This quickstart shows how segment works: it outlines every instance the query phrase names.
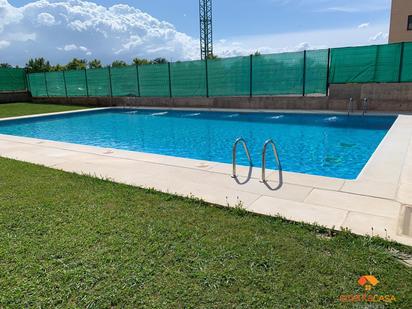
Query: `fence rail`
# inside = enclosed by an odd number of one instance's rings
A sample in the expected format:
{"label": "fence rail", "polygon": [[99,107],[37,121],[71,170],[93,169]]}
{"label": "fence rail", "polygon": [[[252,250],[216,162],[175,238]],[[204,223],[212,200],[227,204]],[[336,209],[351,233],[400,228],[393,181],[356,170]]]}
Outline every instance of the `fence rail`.
{"label": "fence rail", "polygon": [[8,91],[29,89],[34,97],[116,96],[167,97],[249,96],[292,95],[300,96],[311,95],[327,95],[330,84],[351,83],[389,83],[412,82],[412,42],[392,44],[328,49],[266,55],[260,55],[200,61],[191,61],[162,64],[136,65],[117,68],[108,68],[28,74],[26,78],[23,69],[0,69],[0,91]]}

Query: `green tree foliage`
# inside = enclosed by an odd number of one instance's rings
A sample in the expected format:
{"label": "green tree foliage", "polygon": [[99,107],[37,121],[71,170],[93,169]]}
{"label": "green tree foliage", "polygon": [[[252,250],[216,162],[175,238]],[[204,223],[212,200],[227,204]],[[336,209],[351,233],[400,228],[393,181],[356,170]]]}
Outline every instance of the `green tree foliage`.
{"label": "green tree foliage", "polygon": [[212,54],[211,54],[207,57],[208,60],[212,60],[220,58],[216,55]]}
{"label": "green tree foliage", "polygon": [[66,66],[66,69],[69,70],[79,70],[86,69],[87,63],[88,62],[84,59],[73,58]]}
{"label": "green tree foliage", "polygon": [[165,64],[169,62],[164,58],[156,58],[154,59],[153,59],[152,63],[155,64]]}
{"label": "green tree foliage", "polygon": [[124,61],[120,60],[116,60],[114,61],[113,61],[111,66],[114,67],[123,67],[127,66],[127,63]]}
{"label": "green tree foliage", "polygon": [[0,63],[0,68],[12,68],[12,66],[10,64],[6,63]]}
{"label": "green tree foliage", "polygon": [[31,73],[36,72],[47,72],[51,70],[51,66],[49,61],[42,57],[41,58],[29,59],[30,60],[26,63],[26,67],[27,72]]}
{"label": "green tree foliage", "polygon": [[51,67],[51,71],[64,71],[66,69],[65,66],[58,64],[56,65]]}
{"label": "green tree foliage", "polygon": [[151,62],[152,61],[143,58],[139,58],[137,57],[133,59],[133,64],[137,65],[141,65],[150,64]]}
{"label": "green tree foliage", "polygon": [[92,69],[101,68],[102,68],[102,64],[100,60],[96,59],[94,59],[88,63],[88,68]]}

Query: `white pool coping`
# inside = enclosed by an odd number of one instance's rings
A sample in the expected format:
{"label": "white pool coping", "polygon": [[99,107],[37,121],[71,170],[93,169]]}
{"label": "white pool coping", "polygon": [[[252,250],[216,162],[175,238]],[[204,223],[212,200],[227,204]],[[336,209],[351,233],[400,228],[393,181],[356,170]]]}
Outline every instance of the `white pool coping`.
{"label": "white pool coping", "polygon": [[[160,191],[186,196],[194,196],[215,204],[232,207],[240,205],[251,212],[273,216],[279,215],[290,220],[320,225],[337,229],[346,228],[357,234],[364,235],[375,235],[412,246],[412,185],[412,116],[401,114],[356,180],[348,180],[288,172],[283,172],[283,185],[278,189],[279,172],[268,170],[270,189],[260,181],[261,168],[252,168],[250,180],[244,184],[238,184],[235,179],[231,178],[232,166],[228,164],[168,156],[74,144],[0,134],[0,156],[46,166],[64,171],[91,175],[138,187],[153,188]],[[85,110],[7,118],[0,121],[91,111]],[[238,166],[239,182],[244,182],[249,172],[247,167]],[[106,108],[93,109],[101,110]],[[243,112],[238,110],[230,111]]]}

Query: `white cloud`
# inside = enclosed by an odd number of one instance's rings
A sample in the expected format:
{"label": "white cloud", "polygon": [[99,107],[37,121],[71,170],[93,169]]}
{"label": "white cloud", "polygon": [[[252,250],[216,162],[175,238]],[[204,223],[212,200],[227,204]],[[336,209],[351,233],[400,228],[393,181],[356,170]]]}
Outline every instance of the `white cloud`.
{"label": "white cloud", "polygon": [[320,30],[297,32],[274,34],[237,37],[221,41],[217,41],[215,45],[215,50],[218,55],[223,57],[249,55],[258,51],[263,54],[270,53],[292,52],[297,51],[319,49],[334,47],[357,46],[371,44],[372,41],[375,44],[386,44],[388,39],[386,24],[378,25],[374,24],[359,31],[357,27]]}
{"label": "white cloud", "polygon": [[48,13],[40,13],[39,15],[38,13],[37,19],[38,23],[42,25],[49,26],[50,26],[54,25],[56,21],[54,16]]}
{"label": "white cloud", "polygon": [[358,28],[361,29],[366,28],[370,26],[370,23],[363,23],[359,25]]}
{"label": "white cloud", "polygon": [[0,0],[0,34],[3,32],[5,27],[12,24],[18,24],[23,17],[23,16],[18,9],[10,5],[7,0]]}
{"label": "white cloud", "polygon": [[248,38],[244,38],[243,42],[233,41],[235,42],[225,41],[223,44],[219,41],[215,46],[215,50],[218,55],[222,57],[229,57],[244,56],[248,55],[253,54],[257,52],[264,54],[280,53],[287,52],[297,52],[307,50],[312,50],[326,48],[328,47],[325,45],[313,45],[307,42],[301,42],[294,45],[279,47],[263,45],[257,45],[260,44],[256,41],[254,41],[251,39],[250,43]]}
{"label": "white cloud", "polygon": [[2,49],[8,47],[10,44],[10,42],[5,40],[0,40],[0,49]]}
{"label": "white cloud", "polygon": [[65,45],[64,47],[58,47],[57,49],[61,51],[69,51],[78,50],[78,49],[77,45],[73,44],[67,44],[69,45]]}
{"label": "white cloud", "polygon": [[87,47],[83,46],[78,46],[75,44],[68,44],[62,47],[57,47],[57,50],[66,52],[79,51],[84,52],[84,55],[88,56],[92,55],[92,53]]}
{"label": "white cloud", "polygon": [[73,57],[84,57],[92,55],[106,63],[110,63],[115,57],[128,61],[137,56],[150,58],[163,57],[183,60],[197,58],[199,54],[197,40],[181,32],[177,31],[173,25],[165,21],[161,21],[138,9],[125,4],[119,4],[107,7],[83,0],[43,0],[35,1],[21,7],[14,7],[6,0],[0,0],[0,40],[10,42],[6,53],[2,53],[2,60],[15,64],[23,64],[31,57],[46,57],[54,63],[66,63]]}
{"label": "white cloud", "polygon": [[387,40],[388,38],[388,33],[380,32],[378,32],[378,33],[370,37],[369,40],[371,42],[375,42],[383,40]]}
{"label": "white cloud", "polygon": [[[345,1],[339,0],[310,0],[316,2],[316,6],[321,8],[316,11],[323,12],[327,12],[350,13],[360,13],[381,11],[390,9],[391,4],[391,0],[361,0],[363,1],[355,0],[349,0]],[[310,4],[314,5],[313,3]]]}

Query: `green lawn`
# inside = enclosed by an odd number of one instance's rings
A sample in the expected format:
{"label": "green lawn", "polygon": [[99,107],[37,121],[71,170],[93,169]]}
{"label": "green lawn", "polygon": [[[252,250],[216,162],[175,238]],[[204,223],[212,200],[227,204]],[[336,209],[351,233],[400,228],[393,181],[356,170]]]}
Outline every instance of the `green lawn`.
{"label": "green lawn", "polygon": [[35,114],[58,112],[69,111],[74,110],[85,109],[86,107],[79,106],[57,105],[48,104],[18,103],[13,103],[9,104],[0,104],[0,118],[19,116]]}
{"label": "green lawn", "polygon": [[335,233],[329,238],[327,230],[302,224],[294,224],[285,220],[248,214],[240,209],[227,210],[195,200],[132,187],[7,159],[0,158],[0,308],[47,307],[70,307],[107,308],[111,307],[200,308],[319,308],[354,307],[339,302],[340,295],[365,293],[357,282],[361,275],[374,274],[381,282],[372,290],[374,294],[395,294],[397,301],[392,308],[412,308],[412,272],[388,251],[392,248],[411,254],[412,248],[388,243],[378,239],[355,236],[347,232]]}

